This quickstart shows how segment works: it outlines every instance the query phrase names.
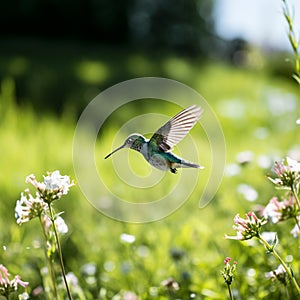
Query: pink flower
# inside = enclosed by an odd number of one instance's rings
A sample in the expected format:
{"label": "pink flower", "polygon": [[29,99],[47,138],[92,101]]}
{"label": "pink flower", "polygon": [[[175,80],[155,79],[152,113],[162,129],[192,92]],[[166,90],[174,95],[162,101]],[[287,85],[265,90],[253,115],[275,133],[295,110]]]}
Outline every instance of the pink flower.
{"label": "pink flower", "polygon": [[9,274],[7,269],[1,264],[0,267],[0,285],[4,285],[5,286],[9,285],[10,281],[9,278],[10,274]]}
{"label": "pink flower", "polygon": [[280,162],[275,162],[274,168],[273,169],[275,173],[278,177],[274,179],[270,177],[267,178],[271,181],[276,185],[286,189],[290,189],[294,186],[299,186],[300,182],[300,163],[288,157],[286,157],[286,159]]}
{"label": "pink flower", "polygon": [[9,279],[10,275],[8,272],[7,268],[5,267],[1,264],[0,267],[0,295],[4,295],[6,296],[13,292],[18,290],[18,286],[27,287],[29,283],[21,280],[21,279],[20,275],[16,275],[13,280],[11,280]]}
{"label": "pink flower", "polygon": [[285,199],[282,201],[278,201],[278,197],[273,197],[265,208],[263,212],[263,215],[265,219],[269,219],[272,223],[277,223],[280,221],[288,219],[293,217],[296,212],[295,207],[295,201],[294,197],[290,196],[289,199]]}
{"label": "pink flower", "polygon": [[45,190],[46,187],[45,184],[37,181],[35,175],[33,174],[31,174],[26,177],[25,182],[28,183],[32,184],[36,189],[41,191]]}
{"label": "pink flower", "polygon": [[232,265],[230,264],[231,258],[227,257],[226,257],[224,261],[224,268],[222,272],[222,273],[224,280],[227,284],[231,284],[233,280],[234,274],[236,270],[237,266],[237,262],[235,260]]}
{"label": "pink flower", "polygon": [[161,284],[162,286],[174,291],[179,290],[179,284],[171,277],[169,278],[168,278],[162,281]]}
{"label": "pink flower", "polygon": [[125,300],[137,300],[139,299],[137,295],[134,293],[130,291],[126,291],[124,294],[122,299]]}
{"label": "pink flower", "polygon": [[236,236],[231,236],[225,235],[226,240],[227,239],[244,240],[250,239],[253,237],[258,236],[261,228],[267,221],[266,220],[257,218],[257,217],[254,212],[250,212],[246,214],[246,218],[245,219],[241,218],[238,213],[234,218],[234,222],[233,229],[237,231],[237,232]]}
{"label": "pink flower", "polygon": [[20,275],[16,275],[14,279],[11,281],[11,285],[15,288],[16,291],[18,289],[18,285],[19,285],[23,287],[27,287],[29,284],[29,282],[26,282],[22,281]]}

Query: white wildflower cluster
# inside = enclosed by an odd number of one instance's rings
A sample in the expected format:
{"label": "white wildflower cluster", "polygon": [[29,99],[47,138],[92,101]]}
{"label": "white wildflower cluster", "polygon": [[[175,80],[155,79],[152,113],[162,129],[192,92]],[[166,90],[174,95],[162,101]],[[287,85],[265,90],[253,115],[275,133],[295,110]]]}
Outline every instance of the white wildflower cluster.
{"label": "white wildflower cluster", "polygon": [[[74,185],[70,180],[69,176],[61,175],[57,169],[56,171],[49,173],[45,176],[43,182],[38,182],[34,174],[28,175],[25,182],[32,184],[36,189],[35,197],[30,193],[29,189],[25,189],[25,193],[21,193],[20,199],[16,201],[15,214],[16,222],[20,225],[29,221],[34,218],[38,217],[44,225],[45,231],[48,232],[51,228],[51,220],[47,213],[50,205],[53,201],[59,199],[64,195],[68,193],[70,187]],[[59,233],[63,234],[68,232],[68,228],[66,224],[61,216],[56,216],[54,222],[56,228]]]}
{"label": "white wildflower cluster", "polygon": [[59,171],[57,170],[53,172],[48,172],[48,176],[44,176],[44,181],[39,183],[36,179],[34,174],[27,176],[26,181],[28,183],[32,184],[37,190],[37,192],[42,200],[47,203],[51,203],[53,201],[61,198],[62,196],[67,194],[69,190],[69,188],[73,186],[74,184],[75,183],[71,182],[69,176],[65,175],[61,175]]}
{"label": "white wildflower cluster", "polygon": [[15,216],[17,224],[21,224],[27,222],[36,217],[42,216],[43,212],[47,210],[47,203],[45,203],[39,196],[37,192],[36,197],[33,197],[33,196],[27,188],[24,193],[21,193],[21,197],[16,203],[15,212]]}

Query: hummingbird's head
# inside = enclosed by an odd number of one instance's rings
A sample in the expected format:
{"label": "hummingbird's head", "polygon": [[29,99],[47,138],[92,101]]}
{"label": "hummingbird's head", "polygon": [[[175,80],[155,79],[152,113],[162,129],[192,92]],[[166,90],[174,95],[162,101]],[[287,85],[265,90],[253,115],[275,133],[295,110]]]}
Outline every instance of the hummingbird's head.
{"label": "hummingbird's head", "polygon": [[125,141],[124,144],[119,147],[106,156],[105,159],[106,159],[113,154],[119,150],[125,148],[130,148],[139,151],[142,145],[146,142],[145,138],[142,135],[135,133],[128,136]]}
{"label": "hummingbird's head", "polygon": [[141,135],[136,133],[132,133],[134,134],[129,135],[126,139],[123,145],[123,148],[131,148],[136,150],[138,146],[145,142],[145,138]]}

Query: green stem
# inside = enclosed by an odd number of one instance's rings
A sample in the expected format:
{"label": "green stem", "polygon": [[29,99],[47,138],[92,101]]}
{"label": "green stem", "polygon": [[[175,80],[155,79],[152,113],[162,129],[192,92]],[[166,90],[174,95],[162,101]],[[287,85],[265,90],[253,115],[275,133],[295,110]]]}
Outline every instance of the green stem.
{"label": "green stem", "polygon": [[297,291],[300,296],[300,287],[294,276],[292,271],[290,267],[287,266],[287,265],[274,248],[274,247],[269,244],[261,235],[258,235],[257,237],[264,245],[269,252],[273,254],[273,255],[281,264],[284,268],[288,275],[292,281],[297,290]]}
{"label": "green stem", "polygon": [[295,185],[292,185],[291,190],[296,200],[297,206],[298,204],[298,209],[300,209],[300,201],[298,195],[298,193],[294,186]]}
{"label": "green stem", "polygon": [[283,4],[283,13],[287,22],[289,28],[289,32],[288,35],[290,43],[294,53],[295,65],[295,71],[294,78],[300,85],[300,59],[298,50],[299,48],[299,39],[297,39],[297,36],[294,29],[293,19],[290,12],[287,1],[283,0],[282,0]]}
{"label": "green stem", "polygon": [[50,203],[48,203],[48,204],[52,225],[54,232],[56,240],[58,255],[61,268],[62,272],[62,274],[65,285],[69,300],[72,300],[72,296],[68,285],[65,271],[62,254],[61,246],[59,238],[55,224],[55,221],[53,211]]}
{"label": "green stem", "polygon": [[290,299],[289,290],[288,291],[287,285],[285,285],[286,297],[286,299]]}
{"label": "green stem", "polygon": [[230,300],[234,300],[234,298],[232,292],[230,283],[227,283],[228,291]]}
{"label": "green stem", "polygon": [[293,217],[295,218],[295,221],[299,230],[300,230],[300,226],[299,222],[297,218],[297,216]]}
{"label": "green stem", "polygon": [[53,287],[53,292],[56,300],[57,298],[58,300],[57,287],[55,277],[55,273],[54,269],[53,260],[48,256],[47,251],[47,242],[48,240],[47,235],[45,229],[44,223],[40,214],[39,218],[41,225],[42,229],[46,244],[45,251],[45,255],[48,261],[50,268],[51,276]]}

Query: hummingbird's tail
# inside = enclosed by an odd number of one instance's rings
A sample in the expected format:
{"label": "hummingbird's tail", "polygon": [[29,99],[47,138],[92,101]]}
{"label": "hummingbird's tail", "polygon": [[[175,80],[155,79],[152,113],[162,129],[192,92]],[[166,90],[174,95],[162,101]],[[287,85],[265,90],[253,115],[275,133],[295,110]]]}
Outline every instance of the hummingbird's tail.
{"label": "hummingbird's tail", "polygon": [[[204,166],[202,166],[198,164],[185,160],[182,160],[181,163],[181,167],[184,168],[189,168],[187,167],[195,168],[204,169]],[[177,167],[179,167],[178,165]]]}
{"label": "hummingbird's tail", "polygon": [[204,167],[200,165],[189,161],[183,160],[181,160],[180,163],[171,163],[170,165],[170,169],[171,173],[177,174],[177,168],[195,168],[204,169]]}

